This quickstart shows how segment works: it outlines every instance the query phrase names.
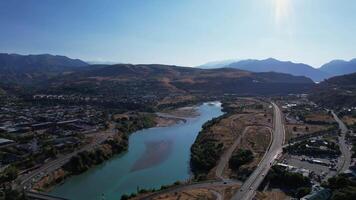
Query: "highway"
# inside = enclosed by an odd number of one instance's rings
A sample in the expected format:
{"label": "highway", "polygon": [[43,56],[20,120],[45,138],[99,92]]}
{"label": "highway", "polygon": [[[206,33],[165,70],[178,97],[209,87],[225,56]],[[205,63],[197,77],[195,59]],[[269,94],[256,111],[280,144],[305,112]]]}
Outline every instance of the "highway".
{"label": "highway", "polygon": [[338,124],[341,131],[341,137],[340,135],[338,139],[339,141],[339,146],[341,153],[340,161],[338,163],[338,168],[337,172],[339,173],[343,173],[344,171],[348,170],[351,162],[351,153],[349,148],[347,144],[346,145],[346,141],[345,137],[347,132],[348,132],[348,128],[346,126],[338,116],[332,111],[331,112],[335,120]]}
{"label": "highway", "polygon": [[238,192],[234,194],[231,200],[249,200],[253,198],[257,189],[270,169],[278,155],[282,153],[282,148],[285,138],[285,131],[281,111],[278,106],[274,103],[272,103],[274,110],[274,129],[272,139],[272,143],[267,151],[256,169],[244,183]]}

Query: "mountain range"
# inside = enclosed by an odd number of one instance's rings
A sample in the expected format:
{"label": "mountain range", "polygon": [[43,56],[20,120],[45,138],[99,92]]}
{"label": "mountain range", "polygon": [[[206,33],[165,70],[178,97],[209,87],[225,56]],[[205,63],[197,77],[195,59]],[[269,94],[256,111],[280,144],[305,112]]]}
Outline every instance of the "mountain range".
{"label": "mountain range", "polygon": [[48,81],[45,89],[47,93],[49,92],[61,94],[68,92],[75,92],[88,95],[103,95],[107,96],[120,95],[124,96],[135,95],[168,95],[174,93],[194,93],[208,95],[236,94],[243,95],[270,95],[294,93],[306,92],[310,87],[314,85],[313,81],[305,77],[273,72],[259,73],[245,71],[241,70],[224,68],[220,69],[204,69],[166,65],[151,64],[147,65],[118,64],[116,65],[92,65],[90,70],[85,70],[54,78]]}
{"label": "mountain range", "polygon": [[353,59],[349,61],[339,60],[334,60],[330,62],[325,64],[319,68],[319,70],[325,72],[334,76],[348,74],[356,72],[356,59]]}
{"label": "mountain range", "polygon": [[261,72],[257,73],[244,70],[228,68],[214,69],[204,69],[169,65],[151,64],[136,65],[130,64],[120,64],[110,65],[106,64],[98,65],[89,65],[83,61],[62,56],[54,56],[46,54],[42,55],[33,55],[23,56],[15,54],[1,54],[0,59],[0,85],[3,89],[7,90],[16,86],[26,92],[35,90],[36,92],[61,94],[66,93],[76,93],[92,95],[119,96],[138,95],[157,95],[177,93],[226,94],[253,95],[265,95],[282,94],[306,92],[309,87],[314,84],[311,79],[301,76],[295,76],[283,73],[269,72]]}
{"label": "mountain range", "polygon": [[317,69],[309,65],[301,63],[295,63],[288,61],[282,61],[272,58],[267,59],[263,60],[250,59],[238,61],[229,60],[227,61],[211,62],[197,67],[204,68],[232,68],[246,70],[254,72],[277,72],[286,73],[299,76],[305,76],[311,78],[314,82],[319,82],[330,77],[340,75],[356,72],[356,59],[350,61],[336,60],[330,62]]}
{"label": "mountain range", "polygon": [[[336,101],[342,101],[336,98],[350,97],[354,90],[356,75],[354,74],[327,79],[319,84],[315,85],[311,78],[315,81],[323,80],[335,74],[342,74],[352,72],[355,68],[356,60],[346,61],[336,60],[326,64],[317,70],[306,64],[281,61],[271,58],[263,60],[255,60],[231,61],[211,63],[205,70],[203,66],[197,68],[155,64],[143,64],[139,65],[127,64],[111,64],[92,65],[78,59],[73,59],[63,56],[56,56],[47,54],[37,55],[0,54],[0,90],[2,94],[15,86],[19,88],[25,88],[24,91],[29,91],[28,87],[37,92],[62,94],[66,93],[74,93],[113,96],[122,95],[150,95],[178,93],[193,93],[208,94],[268,95],[308,92],[312,90],[312,93],[324,98],[320,99],[313,95],[316,101],[326,104],[325,100],[330,98]],[[345,100],[347,105],[353,105],[352,100]],[[333,98],[326,96],[330,93],[338,96]],[[317,88],[314,92],[312,88]]]}
{"label": "mountain range", "polygon": [[0,53],[0,78],[2,83],[11,83],[16,82],[21,84],[25,84],[30,83],[37,80],[54,76],[62,73],[66,73],[74,71],[78,68],[88,66],[87,62],[77,59],[73,59],[63,56],[46,54],[38,55],[26,55],[12,54]]}

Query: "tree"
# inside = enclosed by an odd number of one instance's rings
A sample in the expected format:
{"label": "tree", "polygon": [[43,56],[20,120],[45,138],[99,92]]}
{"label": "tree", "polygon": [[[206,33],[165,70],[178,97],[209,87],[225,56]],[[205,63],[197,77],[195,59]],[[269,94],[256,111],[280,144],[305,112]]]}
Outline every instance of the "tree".
{"label": "tree", "polygon": [[240,149],[238,149],[236,153],[232,156],[229,162],[231,168],[236,169],[240,168],[239,167],[252,161],[254,158],[252,151],[248,150]]}
{"label": "tree", "polygon": [[301,187],[297,189],[296,196],[297,198],[301,198],[305,196],[311,192],[311,189],[307,187]]}
{"label": "tree", "polygon": [[11,165],[5,169],[1,176],[1,182],[9,182],[16,179],[18,175],[18,169],[14,166]]}

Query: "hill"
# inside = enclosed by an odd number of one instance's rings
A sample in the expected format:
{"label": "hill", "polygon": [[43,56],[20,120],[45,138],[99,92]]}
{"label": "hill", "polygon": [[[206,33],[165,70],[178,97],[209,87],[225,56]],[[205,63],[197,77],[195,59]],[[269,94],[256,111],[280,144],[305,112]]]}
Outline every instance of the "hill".
{"label": "hill", "polygon": [[63,56],[53,55],[48,54],[36,55],[26,55],[12,54],[0,53],[0,76],[1,82],[6,83],[19,83],[24,84],[36,81],[36,79],[41,79],[46,78],[62,73],[74,70],[79,67],[87,66],[88,64],[78,59],[71,59],[67,57]]}
{"label": "hill", "polygon": [[225,67],[230,64],[239,61],[237,60],[231,60],[233,59],[229,60],[215,61],[209,62],[195,67],[198,67],[196,68],[208,69],[212,69],[221,68]]}
{"label": "hill", "polygon": [[308,65],[300,63],[295,63],[287,61],[281,61],[271,58],[263,60],[253,60],[255,59],[244,60],[232,63],[224,67],[234,68],[251,71],[254,72],[275,72],[286,73],[298,76],[305,76],[311,78],[314,82],[319,82],[326,78],[331,77],[325,72],[323,72]]}
{"label": "hill", "polygon": [[315,87],[312,92],[310,96],[311,100],[321,105],[333,108],[352,107],[356,107],[356,73],[345,75],[330,78],[322,82]]}
{"label": "hill", "polygon": [[323,65],[320,69],[322,71],[329,74],[335,75],[342,75],[346,74],[355,73],[356,71],[356,59],[354,59],[349,61],[339,60],[334,60],[328,63]]}
{"label": "hill", "polygon": [[314,85],[313,81],[305,77],[298,76],[294,76],[287,74],[271,72],[265,73],[257,73],[234,69],[225,68],[217,69],[204,69],[163,65],[141,65],[120,64],[116,65],[93,65],[89,69],[62,76],[58,76],[50,80],[43,89],[48,92],[57,93],[74,93],[117,96],[118,95],[126,96],[133,95],[166,95],[174,93],[193,93],[219,95],[229,93],[244,95],[270,95],[294,93],[299,93],[307,91],[310,87]]}

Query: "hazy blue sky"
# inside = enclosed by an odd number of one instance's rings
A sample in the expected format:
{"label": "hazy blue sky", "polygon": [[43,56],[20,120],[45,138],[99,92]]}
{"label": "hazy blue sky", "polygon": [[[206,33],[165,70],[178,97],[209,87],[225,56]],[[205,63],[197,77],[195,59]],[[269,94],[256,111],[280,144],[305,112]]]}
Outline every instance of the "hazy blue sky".
{"label": "hazy blue sky", "polygon": [[356,57],[356,1],[352,0],[0,0],[0,51],[9,53],[36,54],[44,53],[59,54],[91,61],[114,61],[136,63],[160,63],[192,66],[215,60],[255,58],[259,59],[271,57],[298,62],[303,62],[318,67],[334,58],[349,59]]}

